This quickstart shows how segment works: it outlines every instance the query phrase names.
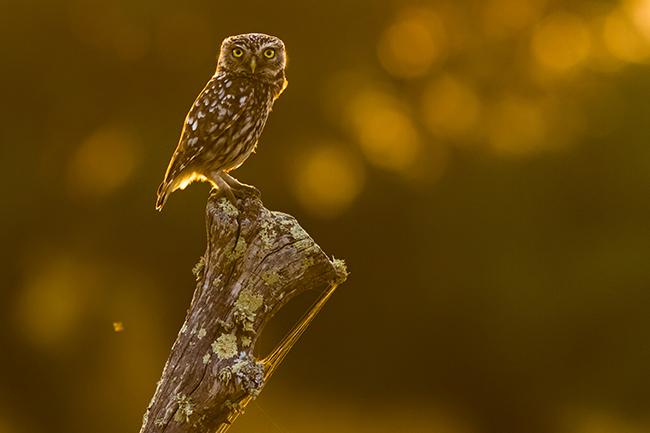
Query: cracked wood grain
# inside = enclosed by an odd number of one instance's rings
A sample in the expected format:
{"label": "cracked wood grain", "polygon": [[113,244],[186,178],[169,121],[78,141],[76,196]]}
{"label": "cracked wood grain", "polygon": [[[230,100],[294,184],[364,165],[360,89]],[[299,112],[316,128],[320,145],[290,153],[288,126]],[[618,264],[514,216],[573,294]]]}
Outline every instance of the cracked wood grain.
{"label": "cracked wood grain", "polygon": [[[206,213],[208,245],[194,271],[197,278],[197,285],[186,318],[174,344],[153,397],[144,417],[140,433],[224,433],[249,401],[257,396],[270,376],[336,288],[347,276],[344,262],[328,257],[291,215],[267,210],[258,196],[250,193],[238,199],[237,208],[225,199],[214,195],[209,198]],[[308,290],[320,290],[322,294],[319,300],[304,316],[291,332],[266,359],[260,360],[253,355],[256,342],[264,327],[283,306],[295,296]]]}

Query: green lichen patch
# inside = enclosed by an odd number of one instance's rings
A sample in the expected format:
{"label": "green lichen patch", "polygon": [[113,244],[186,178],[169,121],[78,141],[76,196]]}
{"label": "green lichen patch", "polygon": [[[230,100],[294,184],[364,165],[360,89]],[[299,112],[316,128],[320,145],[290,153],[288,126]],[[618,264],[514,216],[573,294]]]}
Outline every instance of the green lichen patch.
{"label": "green lichen patch", "polygon": [[344,260],[340,259],[333,258],[332,263],[337,275],[337,280],[335,281],[337,284],[341,284],[343,282],[347,279],[348,273],[347,266]]}
{"label": "green lichen patch", "polygon": [[204,365],[206,365],[210,362],[211,358],[211,356],[210,352],[208,352],[203,356],[202,360]]}
{"label": "green lichen patch", "polygon": [[241,340],[242,347],[249,347],[251,344],[251,338],[247,336],[243,336],[242,335]]}
{"label": "green lichen patch", "polygon": [[235,308],[234,317],[236,322],[240,323],[245,331],[253,331],[252,326],[256,316],[256,311],[263,305],[263,295],[253,293],[251,289],[244,289],[239,295],[237,300],[235,303]]}
{"label": "green lichen patch", "polygon": [[196,281],[198,281],[203,277],[203,273],[205,268],[205,259],[202,255],[199,260],[194,266],[192,269],[192,272],[195,277]]}
{"label": "green lichen patch", "polygon": [[273,286],[280,282],[281,278],[277,271],[267,271],[261,275],[261,278],[267,286]]}
{"label": "green lichen patch", "polygon": [[268,220],[264,220],[261,226],[262,228],[260,232],[260,237],[262,241],[263,246],[267,249],[271,248],[275,243],[277,237],[277,233],[274,229],[272,225]]}
{"label": "green lichen patch", "polygon": [[211,346],[213,351],[219,359],[229,359],[235,356],[238,351],[236,335],[232,334],[223,334],[213,342]]}
{"label": "green lichen patch", "polygon": [[235,303],[235,308],[240,311],[254,317],[256,311],[262,306],[263,302],[263,296],[260,294],[253,293],[251,289],[243,289],[240,293],[236,302]]}
{"label": "green lichen patch", "polygon": [[183,394],[184,395],[176,395],[176,401],[178,406],[173,418],[176,422],[180,423],[185,422],[189,422],[190,417],[194,411],[192,402],[190,398]]}
{"label": "green lichen patch", "polygon": [[301,228],[297,222],[293,221],[290,228],[290,232],[294,239],[298,240],[304,238],[306,234],[306,232]]}
{"label": "green lichen patch", "polygon": [[239,213],[238,209],[225,197],[221,197],[218,202],[218,206],[221,211],[221,212],[230,217],[236,218],[239,214]]}
{"label": "green lichen patch", "polygon": [[201,328],[198,332],[197,334],[197,338],[200,339],[201,339],[206,336],[207,332],[205,328]]}

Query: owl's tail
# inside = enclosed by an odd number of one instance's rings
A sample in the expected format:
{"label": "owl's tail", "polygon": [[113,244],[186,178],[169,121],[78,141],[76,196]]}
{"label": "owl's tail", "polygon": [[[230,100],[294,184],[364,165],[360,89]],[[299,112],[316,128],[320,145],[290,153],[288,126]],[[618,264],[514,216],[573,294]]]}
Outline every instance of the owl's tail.
{"label": "owl's tail", "polygon": [[171,193],[170,189],[171,183],[169,182],[163,181],[158,188],[157,193],[156,207],[155,205],[156,210],[161,211],[167,200],[170,193]]}

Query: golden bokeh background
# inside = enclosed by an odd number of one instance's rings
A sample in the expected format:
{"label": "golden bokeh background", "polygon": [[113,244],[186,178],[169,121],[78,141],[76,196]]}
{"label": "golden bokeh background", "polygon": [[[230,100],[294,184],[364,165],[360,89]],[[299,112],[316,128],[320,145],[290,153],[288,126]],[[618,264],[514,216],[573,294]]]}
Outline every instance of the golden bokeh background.
{"label": "golden bokeh background", "polygon": [[[108,433],[137,431],[194,288],[190,270],[204,250],[204,207],[209,187],[199,184],[172,195],[162,215],[154,211],[154,194],[175,144],[187,109],[213,71],[220,41],[229,34],[257,31],[280,35],[289,49],[288,88],[275,107],[256,154],[235,175],[261,188],[266,205],[295,215],[326,251],[347,259],[352,274],[232,432],[622,433],[650,432],[650,0],[442,0],[242,2],[143,0],[4,0],[0,2],[0,155],[2,164],[0,332],[0,433]],[[311,298],[298,299],[265,335],[268,348]]]}

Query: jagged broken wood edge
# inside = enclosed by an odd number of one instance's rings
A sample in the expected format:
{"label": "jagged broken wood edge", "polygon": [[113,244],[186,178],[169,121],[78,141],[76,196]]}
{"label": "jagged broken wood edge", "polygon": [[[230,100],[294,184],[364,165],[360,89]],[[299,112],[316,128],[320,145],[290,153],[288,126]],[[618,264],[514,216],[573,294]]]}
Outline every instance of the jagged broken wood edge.
{"label": "jagged broken wood edge", "polygon": [[[194,269],[198,283],[184,323],[173,346],[152,400],[145,414],[140,433],[206,433],[223,432],[246,404],[260,392],[271,373],[336,287],[347,278],[344,261],[329,258],[291,215],[267,210],[257,195],[248,194],[238,200],[238,208],[222,197],[210,196],[206,212],[208,244],[205,254]],[[293,297],[308,290],[323,290],[320,301],[308,312],[289,338],[276,349],[273,361],[256,360],[252,352],[265,324]]]}

